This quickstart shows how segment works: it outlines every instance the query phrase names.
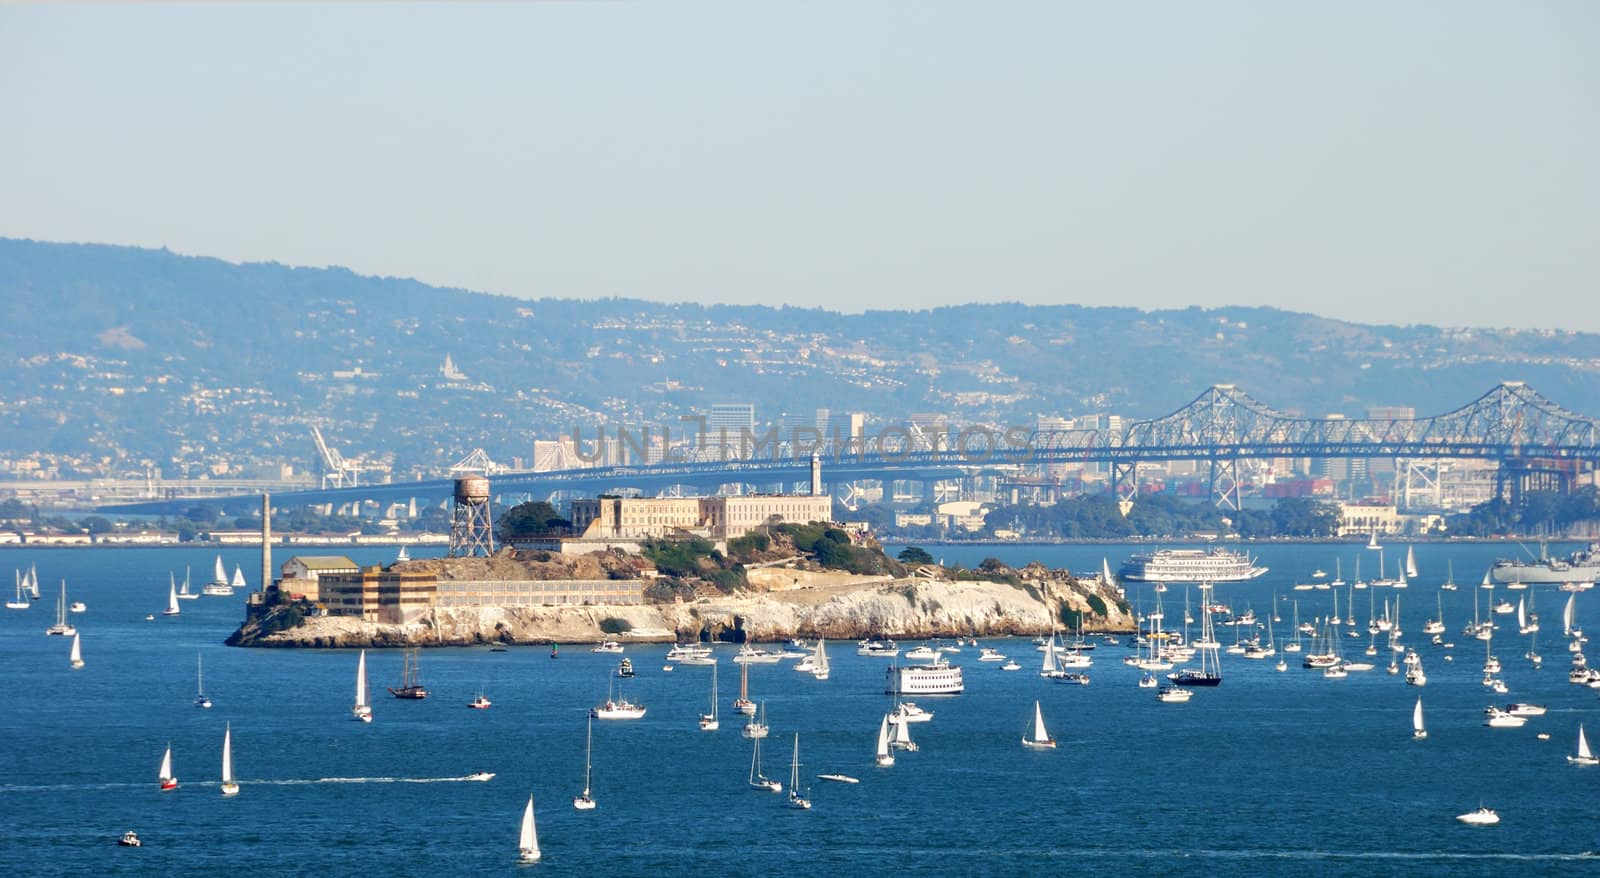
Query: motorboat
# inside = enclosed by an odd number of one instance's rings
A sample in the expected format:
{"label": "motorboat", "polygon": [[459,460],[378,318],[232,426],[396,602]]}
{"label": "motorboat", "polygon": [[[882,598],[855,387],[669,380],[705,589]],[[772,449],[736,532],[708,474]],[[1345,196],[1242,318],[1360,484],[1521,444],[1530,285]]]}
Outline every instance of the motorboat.
{"label": "motorboat", "polygon": [[860,783],[859,779],[848,775],[836,773],[824,773],[816,776],[820,779],[839,783],[854,784]]}
{"label": "motorboat", "polygon": [[939,655],[938,651],[928,646],[924,645],[911,649],[904,654],[906,659],[916,661],[926,661],[935,659]]}
{"label": "motorboat", "polygon": [[920,708],[913,702],[906,701],[900,703],[891,714],[891,723],[905,722],[914,723],[930,722],[933,718],[935,713]]}
{"label": "motorboat", "polygon": [[468,704],[469,708],[482,710],[491,707],[492,702],[481,692]]}
{"label": "motorboat", "polygon": [[1156,697],[1158,701],[1169,703],[1177,703],[1186,702],[1192,698],[1193,694],[1192,690],[1174,686],[1169,686],[1160,688]]}
{"label": "motorboat", "polygon": [[493,779],[497,775],[493,772],[475,772],[464,777],[465,781],[472,782],[487,782]]}
{"label": "motorboat", "polygon": [[617,641],[606,640],[595,646],[591,649],[591,653],[620,654],[624,652],[624,647]]}
{"label": "motorboat", "polygon": [[1484,725],[1495,728],[1519,728],[1526,724],[1526,717],[1514,715],[1496,707],[1490,707],[1485,710],[1485,720]]}
{"label": "motorboat", "polygon": [[119,846],[132,847],[142,847],[142,842],[136,833],[130,830],[126,832],[118,839],[117,843]]}
{"label": "motorboat", "polygon": [[1021,669],[1021,666],[1012,659],[1001,666],[1001,671],[1016,671]]}
{"label": "motorboat", "polygon": [[1455,818],[1461,822],[1473,825],[1493,825],[1498,823],[1500,819],[1496,812],[1481,806],[1474,811],[1459,815]]}
{"label": "motorboat", "polygon": [[1513,715],[1525,717],[1542,716],[1546,714],[1547,708],[1541,705],[1526,703],[1513,703],[1506,706],[1505,711]]}
{"label": "motorboat", "polygon": [[635,676],[635,672],[634,667],[630,659],[625,657],[619,664],[615,675],[620,678],[631,678]]}
{"label": "motorboat", "polygon": [[1004,662],[1007,657],[994,648],[985,647],[981,651],[978,661],[983,662]]}

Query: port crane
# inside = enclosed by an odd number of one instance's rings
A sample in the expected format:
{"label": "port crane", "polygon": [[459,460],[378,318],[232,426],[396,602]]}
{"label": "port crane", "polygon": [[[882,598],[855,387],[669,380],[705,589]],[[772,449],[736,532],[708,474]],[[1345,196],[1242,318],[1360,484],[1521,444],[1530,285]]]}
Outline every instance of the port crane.
{"label": "port crane", "polygon": [[356,463],[345,459],[338,450],[329,446],[318,428],[312,425],[311,432],[320,457],[322,471],[321,476],[321,485],[323,489],[334,488],[355,487],[359,486],[359,474],[361,467]]}

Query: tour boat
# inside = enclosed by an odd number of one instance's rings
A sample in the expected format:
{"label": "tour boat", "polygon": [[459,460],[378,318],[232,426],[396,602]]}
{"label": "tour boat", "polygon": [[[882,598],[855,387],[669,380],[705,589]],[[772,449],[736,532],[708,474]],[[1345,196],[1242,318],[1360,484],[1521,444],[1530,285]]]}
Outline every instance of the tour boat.
{"label": "tour boat", "polygon": [[1576,754],[1567,756],[1567,761],[1572,764],[1581,765],[1595,765],[1600,764],[1600,759],[1597,759],[1591,750],[1586,739],[1583,726],[1580,724],[1578,735]]}
{"label": "tour boat", "polygon": [[764,736],[752,738],[752,759],[748,783],[750,787],[767,792],[778,793],[782,792],[782,783],[768,778],[764,775],[761,765],[761,740]]}
{"label": "tour boat", "polygon": [[1035,714],[1030,734],[1024,736],[1021,740],[1024,747],[1043,748],[1056,748],[1056,741],[1048,735],[1042,716],[1040,702],[1036,700],[1035,705]]}
{"label": "tour boat", "polygon": [[1493,825],[1498,823],[1500,819],[1496,812],[1485,807],[1481,806],[1474,811],[1457,816],[1456,819],[1461,822],[1474,825]]}
{"label": "tour boat", "polygon": [[69,666],[73,669],[82,669],[85,665],[81,653],[80,634],[75,631],[69,656]]}
{"label": "tour boat", "polygon": [[388,691],[395,697],[400,699],[417,700],[425,699],[428,695],[428,691],[420,682],[420,649],[408,649],[404,655],[402,686],[398,688],[388,686]]}
{"label": "tour boat", "polygon": [[359,653],[355,690],[355,700],[351,710],[353,719],[359,721],[367,723],[372,722],[372,710],[370,704],[368,683],[365,658],[365,649]]}
{"label": "tour boat", "polygon": [[717,669],[713,665],[710,702],[711,713],[699,715],[698,727],[703,731],[717,731],[720,726],[717,710]]}
{"label": "tour boat", "polygon": [[126,832],[119,838],[117,843],[119,846],[132,847],[141,847],[142,843],[136,833],[130,830]]}
{"label": "tour boat", "polygon": [[813,806],[809,799],[802,795],[800,791],[799,776],[800,763],[798,759],[798,733],[795,733],[793,755],[792,759],[789,798],[789,804],[791,808],[808,811]]}
{"label": "tour boat", "polygon": [[162,611],[162,615],[171,616],[179,615],[180,611],[176,590],[169,584],[169,596],[167,608]]}
{"label": "tour boat", "polygon": [[167,791],[175,790],[178,786],[178,782],[173,773],[172,764],[172,750],[169,742],[161,762],[158,777],[160,791]]}
{"label": "tour boat", "polygon": [[221,782],[220,786],[221,794],[225,796],[237,795],[240,789],[234,775],[231,740],[231,723],[225,726],[225,732],[222,749],[221,764]]}
{"label": "tour boat", "polygon": [[890,744],[889,715],[885,714],[881,720],[876,747],[876,765],[883,767],[888,767],[893,765],[895,761]]}
{"label": "tour boat", "polygon": [[964,679],[961,667],[949,665],[941,656],[928,665],[890,665],[886,670],[886,695],[928,695],[932,694],[957,695],[964,691]]}
{"label": "tour boat", "polygon": [[56,623],[46,630],[47,636],[70,636],[76,634],[76,628],[67,621],[67,604],[65,580],[62,580],[60,593],[57,604]]}
{"label": "tour boat", "polygon": [[1427,738],[1427,732],[1424,725],[1422,702],[1419,696],[1416,702],[1412,714],[1413,738],[1418,740]]}
{"label": "tour boat", "polygon": [[596,803],[591,794],[592,728],[593,716],[587,719],[585,762],[585,785],[581,794],[573,799],[573,807],[578,810],[592,810],[596,807]]}
{"label": "tour boat", "polygon": [[765,721],[764,702],[761,708],[759,717],[753,715],[742,729],[741,733],[745,738],[758,739],[768,737],[769,727]]}
{"label": "tour boat", "polygon": [[534,863],[539,861],[541,855],[537,839],[533,798],[530,794],[521,819],[519,842],[519,863]]}
{"label": "tour boat", "polygon": [[1238,582],[1253,579],[1266,573],[1268,568],[1257,565],[1257,560],[1244,553],[1220,548],[1207,549],[1166,549],[1133,554],[1120,571],[1121,578],[1128,581],[1163,583],[1202,582]]}
{"label": "tour boat", "polygon": [[233,595],[233,589],[219,553],[215,558],[213,579],[202,587],[202,594],[210,596],[229,596]]}
{"label": "tour boat", "polygon": [[202,656],[197,653],[197,694],[194,700],[195,706],[205,709],[210,709],[213,705],[213,701],[204,693],[203,686],[203,663]]}

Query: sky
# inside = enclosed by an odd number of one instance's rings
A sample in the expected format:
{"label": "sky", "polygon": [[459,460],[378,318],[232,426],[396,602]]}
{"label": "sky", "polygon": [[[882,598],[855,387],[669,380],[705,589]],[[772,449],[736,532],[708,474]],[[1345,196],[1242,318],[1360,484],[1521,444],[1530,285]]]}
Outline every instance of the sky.
{"label": "sky", "polygon": [[850,311],[1004,301],[1169,307],[1268,305],[1368,323],[1600,329],[1600,2],[1406,2],[815,2],[647,3],[0,5],[0,236],[137,245],[237,260],[332,266],[522,297],[606,297],[805,306]]}

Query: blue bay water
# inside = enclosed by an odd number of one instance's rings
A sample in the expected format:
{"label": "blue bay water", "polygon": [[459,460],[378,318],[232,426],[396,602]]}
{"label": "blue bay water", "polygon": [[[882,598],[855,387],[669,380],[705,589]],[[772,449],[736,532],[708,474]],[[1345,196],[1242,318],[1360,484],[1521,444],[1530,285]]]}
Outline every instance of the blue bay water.
{"label": "blue bay water", "polygon": [[[731,648],[719,648],[723,730],[704,734],[694,721],[709,697],[709,668],[662,669],[663,647],[628,647],[640,675],[624,691],[650,709],[643,721],[595,724],[594,812],[574,812],[569,801],[582,787],[585,708],[603,698],[616,660],[571,643],[552,661],[545,647],[428,649],[421,658],[430,700],[404,703],[386,695],[402,673],[400,651],[369,651],[376,720],[369,726],[348,720],[357,654],[347,650],[237,650],[221,645],[242,616],[243,596],[184,601],[180,617],[162,618],[169,570],[209,571],[213,552],[186,548],[0,552],[0,569],[37,563],[45,597],[31,609],[0,614],[7,705],[0,712],[0,810],[7,836],[0,867],[21,875],[213,874],[242,869],[289,875],[595,874],[842,874],[1039,875],[1090,869],[1161,875],[1548,875],[1600,873],[1600,769],[1567,766],[1579,722],[1600,737],[1600,696],[1566,682],[1568,657],[1558,623],[1565,593],[1530,588],[1543,622],[1541,671],[1522,658],[1529,645],[1505,616],[1494,646],[1512,693],[1497,697],[1480,685],[1483,644],[1460,634],[1487,563],[1515,546],[1418,544],[1421,577],[1407,591],[1373,590],[1378,601],[1400,596],[1406,643],[1419,648],[1430,682],[1419,690],[1379,670],[1329,682],[1315,672],[1224,656],[1225,683],[1183,705],[1157,704],[1115,647],[1097,649],[1089,687],[1054,685],[1036,676],[1038,654],[1025,638],[988,641],[1025,666],[1008,674],[964,651],[968,693],[920,700],[937,718],[913,729],[922,749],[881,770],[871,762],[886,661],[855,656],[853,643],[832,647],[833,678],[822,683],[782,665],[751,668],[752,696],[766,702],[773,733],[764,749],[766,774],[784,779],[795,732],[816,808],[803,814],[746,787],[751,749],[726,709],[739,684]],[[1352,546],[1272,544],[1252,547],[1273,570],[1256,582],[1218,586],[1218,599],[1263,615],[1279,596],[1279,641],[1289,635],[1290,599],[1300,600],[1302,619],[1331,610],[1332,591],[1291,592],[1290,586],[1342,558],[1347,579],[1358,553],[1369,577],[1378,554]],[[1089,571],[1127,557],[1129,546],[929,547],[934,556],[971,566],[987,555]],[[65,639],[44,636],[60,578],[89,609],[78,617],[87,668],[70,671]],[[1551,711],[1518,730],[1484,728],[1483,707],[1515,700],[1545,703]],[[543,863],[515,865],[517,819],[528,794],[536,796]],[[1421,623],[1431,615],[1448,558],[1462,590],[1442,593],[1451,651],[1428,645]],[[223,725],[232,722],[241,795],[224,800],[216,788]],[[1037,698],[1060,749],[1033,753],[1018,746]],[[1484,802],[1502,814],[1499,827],[1467,828],[1452,819]],[[170,740],[181,789],[158,793],[155,769]],[[196,654],[202,655],[213,710],[194,708]],[[1410,707],[1422,695],[1431,738],[1410,741]],[[1600,629],[1600,595],[1579,595],[1578,619]],[[255,551],[224,550],[227,566],[260,569]],[[828,770],[861,777],[859,786],[815,780]],[[127,828],[146,839],[138,851],[113,845]],[[366,564],[389,559],[392,549],[352,550]],[[481,688],[495,701],[487,712],[465,707]],[[488,784],[457,780],[475,770],[498,773]],[[1366,637],[1343,642],[1352,659],[1367,645]],[[1357,616],[1366,619],[1368,592],[1357,592]],[[1173,620],[1181,586],[1165,595]]]}

